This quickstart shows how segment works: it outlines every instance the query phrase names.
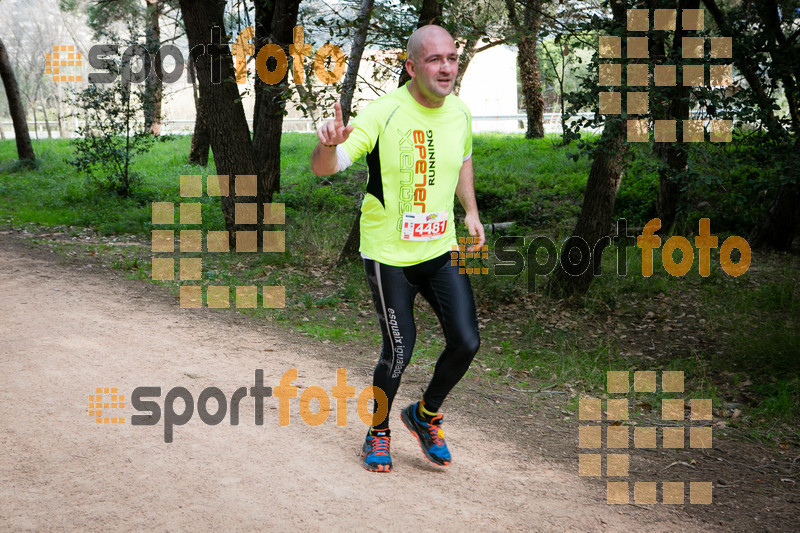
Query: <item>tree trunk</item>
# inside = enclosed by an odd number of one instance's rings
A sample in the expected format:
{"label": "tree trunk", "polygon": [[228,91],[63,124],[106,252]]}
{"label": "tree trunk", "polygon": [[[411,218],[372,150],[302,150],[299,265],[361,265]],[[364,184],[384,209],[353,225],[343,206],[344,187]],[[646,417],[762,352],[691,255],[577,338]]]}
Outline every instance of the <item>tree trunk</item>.
{"label": "tree trunk", "polygon": [[19,91],[15,76],[11,67],[6,48],[0,38],[0,77],[5,88],[10,113],[14,128],[18,156],[19,160],[36,159],[32,146],[25,115],[24,107],[20,98]]}
{"label": "tree trunk", "polygon": [[[288,87],[288,65],[283,77],[278,83],[268,85],[256,75],[255,86],[256,95],[253,120],[253,153],[258,175],[258,197],[259,219],[262,219],[263,204],[272,202],[273,195],[280,190],[280,146],[283,120],[286,102],[283,95]],[[270,41],[281,46],[287,58],[291,57],[287,44],[293,42],[293,31],[296,24],[300,0],[258,0],[254,3],[256,7],[255,28],[255,55]]]}
{"label": "tree trunk", "polygon": [[527,118],[527,125],[526,138],[542,138],[544,134],[543,116],[544,112],[544,101],[542,95],[542,87],[537,50],[538,35],[541,22],[541,16],[539,12],[541,7],[541,0],[526,0],[522,23],[517,16],[515,0],[505,0],[510,22],[518,38],[518,47],[517,62],[520,74],[523,97]]}
{"label": "tree trunk", "polygon": [[543,123],[544,105],[542,94],[541,82],[536,51],[536,40],[526,38],[519,41],[519,49],[517,58],[520,71],[522,89],[527,118],[527,125],[526,138],[544,138],[544,127]]}
{"label": "tree trunk", "polygon": [[31,108],[33,116],[33,122],[34,136],[38,141],[38,118],[37,116],[35,104],[31,104]]}
{"label": "tree trunk", "polygon": [[[576,242],[582,240],[587,244],[590,252],[587,266],[583,272],[572,275],[565,270],[564,264],[570,263],[572,258],[562,252],[561,257],[546,289],[553,296],[567,296],[575,294],[585,294],[599,268],[603,252],[608,243],[607,235],[612,223],[612,216],[617,193],[625,167],[625,158],[628,148],[626,142],[622,119],[607,116],[599,146],[594,152],[592,165],[588,179],[582,207],[576,226],[568,243]],[[610,4],[616,26],[626,27],[626,8],[624,0],[615,0]],[[581,263],[586,258],[581,257]]]}
{"label": "tree trunk", "polygon": [[43,113],[48,139],[52,139],[52,132],[49,121],[48,116],[46,105],[46,100],[45,102],[45,106],[43,106]]}
{"label": "tree trunk", "polygon": [[[658,215],[662,225],[659,233],[668,234],[675,222],[685,180],[678,176],[687,169],[688,162],[688,153],[683,140],[683,128],[676,128],[676,143],[653,143],[654,151],[661,159],[664,166],[659,174],[659,187],[656,206]],[[674,87],[663,87],[663,102],[652,102],[655,108],[664,107],[664,113],[654,113],[654,116],[663,116],[665,120],[676,120],[678,124],[689,119],[689,106],[690,88],[681,84]],[[667,63],[674,64],[683,64],[680,51],[683,37],[688,33],[679,24],[673,34],[672,48]],[[656,62],[666,58],[664,32],[656,32],[658,38],[651,41],[653,47],[651,55]],[[680,0],[677,2],[678,14],[684,9],[699,9],[700,0]]]}
{"label": "tree trunk", "polygon": [[[351,54],[342,88],[341,104],[344,124],[348,123],[351,112],[352,102],[355,90],[358,70],[365,46],[374,0],[362,0],[361,6],[358,17],[359,23],[352,45]],[[361,213],[359,205],[354,216],[354,220],[347,238],[338,258],[337,265],[341,265],[348,261],[357,259],[360,245],[360,219]]]}
{"label": "tree trunk", "polygon": [[305,79],[306,84],[297,84],[296,89],[301,102],[305,105],[305,111],[312,121],[311,130],[315,132],[319,126],[320,122],[320,118],[317,110],[320,106],[317,105],[316,100],[317,95],[314,93],[313,86],[313,80],[309,77]]}
{"label": "tree trunk", "polygon": [[61,89],[57,88],[57,93],[53,96],[55,100],[56,106],[57,118],[58,122],[59,136],[62,139],[67,138],[66,127],[61,105],[62,105],[61,100],[60,90]]}
{"label": "tree trunk", "polygon": [[[423,0],[420,10],[418,21],[416,28],[417,29],[430,24],[441,25],[443,0]],[[404,60],[398,83],[398,87],[401,87],[411,80],[410,76],[405,68],[405,62]]]}
{"label": "tree trunk", "polygon": [[458,65],[458,70],[454,86],[453,92],[456,96],[460,93],[460,89],[463,78],[468,66],[475,55],[478,38],[476,37],[468,37],[465,42],[464,47],[459,56]]}
{"label": "tree trunk", "polygon": [[600,264],[603,252],[608,243],[604,240],[612,223],[612,216],[617,193],[625,167],[624,158],[627,151],[621,119],[606,122],[603,133],[604,148],[595,152],[586,188],[583,205],[575,228],[570,239],[580,238],[587,244],[591,253],[587,268],[578,275],[570,275],[562,265],[567,261],[572,261],[575,257],[565,257],[562,249],[561,261],[556,265],[556,269],[548,287],[548,292],[555,296],[566,296],[586,293]]}
{"label": "tree trunk", "polygon": [[196,117],[188,161],[191,164],[203,166],[207,166],[210,146],[210,137],[206,122],[207,120],[200,103],[196,104]]}
{"label": "tree trunk", "polygon": [[371,14],[374,3],[374,0],[362,0],[358,18],[359,23],[352,43],[351,52],[346,73],[343,82],[340,101],[342,110],[343,121],[345,125],[348,123],[351,112],[351,108],[355,90],[358,71],[366,42]]}
{"label": "tree trunk", "polygon": [[161,56],[158,52],[161,46],[159,18],[162,9],[161,0],[146,0],[146,27],[145,31],[146,47],[153,60],[153,70],[145,80],[144,117],[145,129],[150,131],[153,136],[158,136],[160,132],[162,103],[163,83],[154,71],[160,71],[162,62]]}
{"label": "tree trunk", "polygon": [[558,98],[560,110],[561,141],[560,146],[567,146],[569,137],[566,135],[567,129],[567,118],[565,104],[565,87],[564,83],[567,60],[569,53],[569,35],[557,34],[555,38],[555,43],[559,44],[561,50],[559,51],[560,59],[557,61],[547,46],[543,46],[542,50],[548,59],[559,88]]}
{"label": "tree trunk", "polygon": [[[660,147],[660,154],[662,162],[667,166],[659,174],[659,185],[656,206],[658,216],[662,223],[659,233],[668,234],[675,223],[678,207],[681,199],[682,181],[677,178],[678,173],[685,169],[688,161],[686,150],[674,143],[669,143],[669,146]],[[659,153],[659,147],[656,147],[656,152]],[[677,134],[681,136],[682,131]]]}
{"label": "tree trunk", "polygon": [[[207,51],[204,55],[201,48],[207,43],[213,27],[224,28],[223,16],[225,0],[179,0],[191,52],[191,59],[196,64],[197,80],[201,100],[210,104],[201,106],[205,113],[205,123],[214,155],[217,175],[228,175],[231,180],[230,193],[227,197],[222,197],[222,209],[232,248],[235,248],[235,183],[233,179],[235,175],[256,175],[256,170],[249,130],[237,85],[231,81],[236,78],[232,58],[224,49],[227,45],[224,34],[220,35],[219,30],[215,31],[213,43],[207,45],[210,51],[215,51],[214,60],[221,73],[222,83],[212,83],[212,60]],[[252,197],[240,197],[241,201],[252,202]]]}
{"label": "tree trunk", "polygon": [[561,138],[561,146],[565,146],[569,144],[569,138],[566,134],[567,130],[567,123],[568,119],[566,111],[565,93],[565,72],[569,51],[568,46],[566,43],[562,51],[561,74],[558,80],[559,84],[560,123],[562,135]]}
{"label": "tree trunk", "polygon": [[191,60],[187,66],[194,73],[191,77],[196,113],[194,128],[188,160],[190,164],[194,164],[203,166],[207,166],[210,147],[210,138],[206,123],[207,121],[197,86],[196,75],[196,68]]}
{"label": "tree trunk", "polygon": [[359,258],[360,238],[360,207],[354,219],[351,229],[337,261],[337,266],[341,266],[347,262],[355,260]]}

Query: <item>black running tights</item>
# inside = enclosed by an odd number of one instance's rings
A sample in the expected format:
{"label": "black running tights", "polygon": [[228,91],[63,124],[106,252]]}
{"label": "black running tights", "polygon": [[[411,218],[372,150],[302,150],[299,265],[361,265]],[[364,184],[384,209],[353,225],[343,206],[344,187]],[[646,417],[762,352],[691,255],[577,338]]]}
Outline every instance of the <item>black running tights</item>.
{"label": "black running tights", "polygon": [[[442,326],[445,338],[445,347],[437,361],[432,378],[423,396],[426,409],[436,413],[448,394],[466,372],[480,344],[474,300],[470,283],[466,274],[460,274],[457,266],[452,265],[449,252],[437,258],[409,267],[398,267],[386,265],[369,259],[364,259],[365,270],[380,324],[382,336],[382,350],[380,359],[374,371],[373,385],[381,388],[387,396],[389,413],[398,388],[403,371],[410,360],[416,337],[416,329],[413,312],[414,300],[418,292],[430,303]],[[388,428],[388,411],[386,419],[374,427],[379,428]]]}

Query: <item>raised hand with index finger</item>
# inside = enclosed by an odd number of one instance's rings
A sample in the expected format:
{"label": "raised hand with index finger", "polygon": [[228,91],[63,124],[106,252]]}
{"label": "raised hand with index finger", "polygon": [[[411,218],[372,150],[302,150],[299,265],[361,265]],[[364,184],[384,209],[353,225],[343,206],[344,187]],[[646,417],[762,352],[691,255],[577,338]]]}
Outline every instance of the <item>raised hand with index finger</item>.
{"label": "raised hand with index finger", "polygon": [[318,128],[317,132],[320,143],[326,147],[333,147],[346,141],[354,127],[350,125],[345,126],[343,122],[341,106],[337,101],[334,106],[335,115],[334,119],[326,122]]}

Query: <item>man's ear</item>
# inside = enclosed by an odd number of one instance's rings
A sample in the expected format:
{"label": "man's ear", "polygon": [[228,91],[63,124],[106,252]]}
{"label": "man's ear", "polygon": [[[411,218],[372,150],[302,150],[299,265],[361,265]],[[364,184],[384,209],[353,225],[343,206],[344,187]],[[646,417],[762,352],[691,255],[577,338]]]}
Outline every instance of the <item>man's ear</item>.
{"label": "man's ear", "polygon": [[412,79],[415,77],[415,68],[414,61],[410,59],[407,58],[405,64],[405,68],[409,75]]}

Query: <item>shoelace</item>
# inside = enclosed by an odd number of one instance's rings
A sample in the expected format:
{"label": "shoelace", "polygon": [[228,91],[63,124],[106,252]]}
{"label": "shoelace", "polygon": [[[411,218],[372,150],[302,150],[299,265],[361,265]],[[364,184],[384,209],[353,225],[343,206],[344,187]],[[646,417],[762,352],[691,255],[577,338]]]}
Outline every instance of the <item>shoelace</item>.
{"label": "shoelace", "polygon": [[387,436],[372,436],[372,448],[371,453],[375,455],[389,455],[389,446],[390,438]]}
{"label": "shoelace", "polygon": [[428,429],[435,446],[436,445],[444,445],[443,432],[440,426],[433,424],[434,421],[439,420],[441,424],[442,416],[443,415],[439,415],[432,420],[428,425]]}

